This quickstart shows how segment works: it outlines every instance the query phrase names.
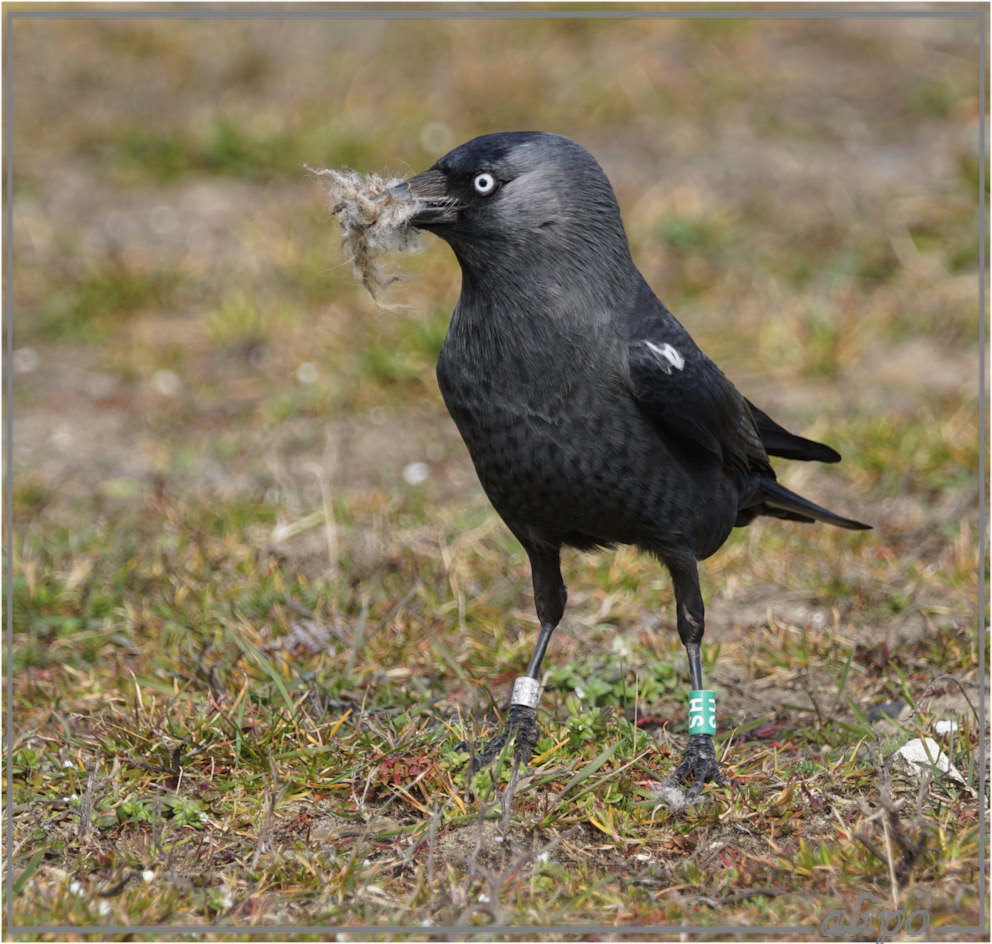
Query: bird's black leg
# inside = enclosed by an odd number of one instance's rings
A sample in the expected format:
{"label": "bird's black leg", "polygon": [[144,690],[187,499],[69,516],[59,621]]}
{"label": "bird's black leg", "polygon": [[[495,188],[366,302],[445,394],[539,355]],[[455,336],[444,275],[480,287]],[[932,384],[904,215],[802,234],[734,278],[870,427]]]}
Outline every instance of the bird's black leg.
{"label": "bird's black leg", "polygon": [[690,724],[687,748],[680,763],[662,786],[668,789],[681,791],[683,783],[689,783],[681,802],[688,802],[698,797],[707,781],[724,782],[716,758],[712,735],[715,731],[715,706],[711,703],[712,693],[703,691],[700,644],[704,631],[704,611],[695,561],[668,565],[672,575],[677,612],[677,628],[688,655],[692,693],[690,699]]}
{"label": "bird's black leg", "polygon": [[540,695],[540,668],[550,639],[563,614],[566,598],[566,590],[561,576],[559,548],[525,542],[531,564],[536,607],[541,626],[539,636],[525,675],[516,679],[507,716],[502,730],[496,737],[483,744],[472,759],[472,773],[480,770],[498,756],[508,741],[515,740],[515,757],[525,764],[529,761],[540,734],[536,721],[536,710]]}

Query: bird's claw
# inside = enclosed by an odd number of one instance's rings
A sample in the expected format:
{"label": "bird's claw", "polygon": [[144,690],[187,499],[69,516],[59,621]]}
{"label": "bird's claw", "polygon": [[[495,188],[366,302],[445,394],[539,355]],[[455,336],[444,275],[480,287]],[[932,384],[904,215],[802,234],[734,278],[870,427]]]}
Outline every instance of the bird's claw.
{"label": "bird's claw", "polygon": [[535,709],[520,705],[511,705],[504,726],[497,736],[487,741],[473,754],[470,773],[474,774],[488,765],[500,755],[508,741],[513,740],[515,744],[514,757],[525,766],[529,761],[540,735],[536,720],[536,713]]}
{"label": "bird's claw", "polygon": [[[689,735],[689,742],[681,761],[671,775],[662,783],[662,791],[664,795],[681,797],[681,803],[672,805],[687,805],[700,796],[706,782],[714,781],[720,786],[726,782],[719,768],[711,735]],[[683,792],[683,784],[689,783],[688,789]]]}

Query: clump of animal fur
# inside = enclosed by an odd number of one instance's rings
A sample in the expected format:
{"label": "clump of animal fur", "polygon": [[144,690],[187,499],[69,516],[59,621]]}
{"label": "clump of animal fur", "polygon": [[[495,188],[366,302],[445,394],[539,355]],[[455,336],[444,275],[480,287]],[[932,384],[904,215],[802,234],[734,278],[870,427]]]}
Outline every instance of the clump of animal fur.
{"label": "clump of animal fur", "polygon": [[329,197],[331,212],[338,216],[343,235],[342,244],[357,277],[373,297],[378,300],[382,291],[399,278],[382,270],[378,257],[385,253],[415,250],[419,243],[419,234],[409,222],[417,208],[415,200],[393,194],[390,189],[400,182],[400,178],[386,178],[374,173],[363,175],[353,171],[308,168],[308,171],[322,183]]}

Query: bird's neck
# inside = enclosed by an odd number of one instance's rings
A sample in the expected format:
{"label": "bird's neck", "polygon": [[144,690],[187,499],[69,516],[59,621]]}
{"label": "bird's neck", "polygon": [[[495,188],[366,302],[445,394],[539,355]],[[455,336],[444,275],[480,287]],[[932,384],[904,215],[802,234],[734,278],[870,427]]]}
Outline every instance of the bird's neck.
{"label": "bird's neck", "polygon": [[625,293],[629,293],[631,281],[617,286],[600,274],[590,285],[585,272],[558,273],[532,261],[531,266],[509,265],[488,266],[480,272],[464,265],[462,290],[446,339],[443,359],[457,362],[498,397],[504,389],[536,406],[552,398],[565,395],[572,385],[591,382],[598,376],[610,373],[602,362],[612,356],[618,318],[622,318]]}
{"label": "bird's neck", "polygon": [[462,273],[461,307],[498,327],[509,322],[528,324],[535,341],[547,330],[584,331],[612,318],[641,277],[634,266],[622,229],[619,239],[596,242],[578,235],[570,239],[567,231],[558,230],[554,238],[542,239],[540,234],[518,243],[505,240],[491,247],[477,246],[469,251],[456,250]]}

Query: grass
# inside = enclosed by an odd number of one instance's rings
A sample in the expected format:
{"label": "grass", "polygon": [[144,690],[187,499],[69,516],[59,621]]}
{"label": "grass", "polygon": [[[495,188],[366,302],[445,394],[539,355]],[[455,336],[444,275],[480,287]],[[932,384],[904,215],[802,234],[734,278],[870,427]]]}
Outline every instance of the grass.
{"label": "grass", "polygon": [[[183,22],[17,20],[14,29],[14,500],[12,705],[14,924],[169,926],[267,925],[390,926],[580,925],[799,926],[815,938],[824,916],[869,894],[883,907],[926,910],[936,928],[978,923],[979,737],[978,444],[976,41],[971,27],[945,20],[923,36],[896,22],[444,21]],[[688,680],[665,573],[634,551],[565,555],[570,609],[551,643],[536,759],[522,772],[509,761],[469,778],[460,744],[489,735],[537,632],[525,554],[490,510],[438,394],[433,368],[458,286],[457,266],[441,244],[397,264],[408,277],[389,297],[400,309],[376,310],[337,251],[337,229],[301,164],[418,170],[473,133],[514,125],[564,131],[591,147],[616,183],[636,260],[660,295],[746,394],[792,428],[837,446],[845,462],[818,469],[779,463],[785,484],[876,526],[866,535],[766,521],[738,531],[701,570],[708,622],[703,654],[707,682],[718,694],[718,753],[732,781],[686,811],[658,806],[654,792],[682,753]],[[963,779],[919,778],[896,759],[899,745],[935,736]],[[903,711],[886,722],[876,709],[898,701]]]}
{"label": "grass", "polygon": [[[489,771],[467,781],[455,743],[480,731],[458,705],[489,698],[475,678],[491,676],[494,656],[519,669],[527,651],[510,640],[496,652],[488,638],[500,589],[466,607],[464,636],[433,639],[424,622],[446,618],[435,584],[446,578],[414,551],[360,599],[300,580],[287,585],[283,568],[250,566],[253,527],[272,519],[262,509],[213,519],[202,505],[168,509],[169,537],[106,560],[108,583],[129,587],[113,602],[86,592],[86,574],[73,592],[29,583],[24,589],[36,648],[20,673],[15,708],[35,732],[14,746],[15,801],[33,906],[23,920],[51,912],[66,922],[165,921],[178,910],[197,920],[286,918],[289,901],[316,923],[590,922],[610,911],[625,922],[809,921],[809,893],[845,903],[857,889],[888,899],[886,867],[855,836],[882,842],[869,805],[880,780],[867,748],[881,739],[855,706],[902,693],[889,664],[864,666],[833,633],[772,626],[720,653],[758,683],[790,672],[812,673],[823,704],[766,706],[767,715],[740,727],[724,716],[718,745],[737,786],[712,790],[710,803],[679,815],[653,807],[650,785],[677,754],[674,723],[683,706],[679,653],[668,627],[642,630],[626,654],[608,644],[609,629],[591,630],[621,674],[608,689],[572,692],[574,681],[611,678],[589,659],[562,661],[550,679],[538,758],[516,787],[511,814],[505,818]],[[898,780],[911,835],[927,835],[926,851],[906,867],[907,893],[940,885],[975,857],[975,807],[960,801],[974,788],[977,727],[966,713],[952,750],[971,787],[937,784],[920,796],[911,779]],[[893,661],[921,699],[905,735],[925,733],[934,721],[923,691],[935,665],[966,678],[976,654],[949,628]],[[98,549],[85,542],[32,571],[70,572]],[[470,844],[487,808],[507,847]],[[743,887],[775,890],[716,909],[692,897],[733,898]],[[158,668],[132,676],[139,636]],[[57,863],[69,860],[83,892],[68,895]],[[438,845],[433,869],[417,852],[437,845],[450,836],[463,859]],[[612,872],[642,862],[621,893]],[[644,703],[657,715],[634,724],[625,713]],[[622,667],[648,664],[661,656],[655,676]],[[138,877],[153,862],[167,882]],[[502,550],[486,540],[479,555],[493,557]],[[72,706],[59,706],[65,685],[72,685]],[[677,890],[658,905],[658,884]],[[497,909],[478,907],[488,888]],[[54,811],[40,821],[29,812],[40,806]],[[511,770],[506,765],[497,780],[503,791]],[[534,861],[549,842],[548,861]],[[660,746],[644,732],[660,730]],[[172,576],[157,576],[168,559]],[[369,884],[384,891],[370,900]]]}
{"label": "grass", "polygon": [[168,305],[172,302],[169,294],[176,281],[176,273],[158,269],[141,270],[116,259],[96,265],[88,271],[71,276],[64,288],[47,298],[41,306],[36,330],[44,339],[94,341],[104,340],[128,318],[137,312]]}

